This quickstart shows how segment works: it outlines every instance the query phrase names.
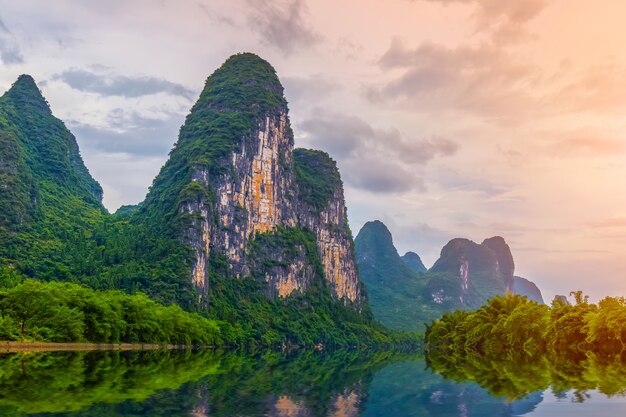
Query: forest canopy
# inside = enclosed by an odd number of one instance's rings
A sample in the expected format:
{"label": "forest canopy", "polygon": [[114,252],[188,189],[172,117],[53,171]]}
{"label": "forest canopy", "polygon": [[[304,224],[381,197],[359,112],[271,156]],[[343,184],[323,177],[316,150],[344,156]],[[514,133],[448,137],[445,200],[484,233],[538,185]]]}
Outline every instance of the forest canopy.
{"label": "forest canopy", "polygon": [[626,297],[606,297],[596,304],[590,303],[589,298],[580,291],[571,293],[575,300],[575,304],[571,305],[565,301],[556,299],[550,307],[536,303],[518,295],[496,296],[476,311],[457,311],[445,314],[441,319],[433,321],[426,331],[426,346],[429,351],[448,352],[475,352],[484,355],[498,354],[505,351],[525,352],[531,354],[538,352],[581,352],[620,353],[626,349]]}

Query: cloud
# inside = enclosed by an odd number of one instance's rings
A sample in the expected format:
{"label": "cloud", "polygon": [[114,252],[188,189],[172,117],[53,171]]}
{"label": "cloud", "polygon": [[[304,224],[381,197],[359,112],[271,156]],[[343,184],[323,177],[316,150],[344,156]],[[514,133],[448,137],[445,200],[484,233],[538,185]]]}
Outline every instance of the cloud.
{"label": "cloud", "polygon": [[120,109],[114,109],[108,114],[106,126],[97,126],[86,124],[76,121],[69,121],[68,126],[78,139],[80,146],[92,151],[139,156],[165,156],[172,147],[184,118],[182,115],[172,113],[163,115],[163,118],[148,118],[136,112],[127,113]]}
{"label": "cloud", "polygon": [[546,104],[553,106],[564,112],[605,112],[626,107],[625,95],[626,97],[626,67],[617,64],[610,60],[605,63],[594,65],[575,74],[556,91],[545,99]]}
{"label": "cloud", "polygon": [[433,3],[438,3],[446,5],[457,4],[475,4],[478,10],[477,15],[478,18],[505,18],[514,22],[526,22],[537,16],[549,3],[545,0],[528,0],[520,1],[498,0],[421,0]]}
{"label": "cloud", "polygon": [[1,18],[0,19],[0,32],[2,32],[6,34],[10,34],[11,33],[10,31]]}
{"label": "cloud", "polygon": [[475,5],[475,10],[473,17],[475,24],[475,33],[486,32],[490,34],[493,42],[502,45],[507,45],[531,38],[531,36],[526,32],[525,24],[540,14],[548,5],[548,0],[525,0],[521,1],[507,0],[421,0],[433,3],[437,3],[445,5],[464,4]]}
{"label": "cloud", "polygon": [[344,157],[358,153],[376,153],[382,156],[393,157],[409,164],[424,164],[438,156],[449,156],[457,152],[459,148],[458,144],[448,139],[436,136],[426,139],[408,139],[402,136],[400,132],[395,129],[376,129],[359,117],[317,110],[311,118],[306,120],[298,127],[307,134],[309,142],[323,149],[336,157]]}
{"label": "cloud", "polygon": [[548,146],[548,152],[551,156],[560,157],[583,156],[581,157],[596,156],[607,156],[619,154],[623,154],[626,150],[626,143],[623,141],[612,139],[584,137],[577,138],[565,139]]}
{"label": "cloud", "polygon": [[340,83],[333,82],[320,75],[314,75],[309,77],[282,77],[281,80],[285,90],[285,94],[290,103],[299,102],[318,103],[332,95],[335,92],[341,89]]}
{"label": "cloud", "polygon": [[610,217],[598,221],[592,222],[589,226],[596,229],[605,229],[626,228],[626,213],[618,213]]}
{"label": "cloud", "polygon": [[0,17],[0,61],[7,65],[16,64],[20,64],[24,62],[24,60],[20,49],[16,42],[12,33]]}
{"label": "cloud", "polygon": [[299,48],[307,48],[320,41],[321,36],[308,26],[305,20],[306,4],[304,0],[273,1],[269,0],[246,0],[248,7],[252,10],[249,16],[249,24],[251,29],[261,35],[263,41],[278,48],[286,55],[290,54]]}
{"label": "cloud", "polygon": [[458,144],[448,139],[436,136],[424,139],[406,139],[397,129],[381,129],[372,127],[369,123],[358,117],[316,109],[311,118],[306,120],[297,127],[304,133],[307,144],[313,147],[323,149],[340,160],[346,182],[356,188],[373,192],[392,193],[414,190],[425,191],[424,180],[416,174],[415,166],[422,166],[435,158],[453,155],[459,148]]}
{"label": "cloud", "polygon": [[191,100],[195,95],[194,91],[188,89],[182,85],[158,78],[145,76],[132,77],[106,74],[93,72],[81,69],[72,68],[52,76],[52,80],[64,82],[72,88],[81,91],[95,93],[104,96],[120,96],[130,98],[138,97],[160,93],[164,93],[176,96],[181,96]]}
{"label": "cloud", "polygon": [[477,177],[457,172],[451,169],[444,169],[439,172],[434,180],[445,190],[450,191],[462,191],[476,193],[490,198],[490,200],[496,197],[501,197],[511,191],[512,187],[509,185],[499,183],[494,180]]}
{"label": "cloud", "polygon": [[377,138],[377,134],[373,128],[365,121],[355,116],[333,113],[329,113],[317,110],[312,118],[306,120],[299,125],[301,131],[308,134],[309,142],[337,157],[345,157],[352,153],[367,142]]}
{"label": "cloud", "polygon": [[230,17],[223,14],[213,8],[201,3],[198,3],[198,6],[202,11],[211,21],[233,27],[237,25],[234,20]]}
{"label": "cloud", "polygon": [[12,45],[8,44],[1,39],[0,40],[0,59],[3,63],[8,65],[13,64],[20,64],[24,62],[24,60],[20,50],[16,45]]}
{"label": "cloud", "polygon": [[379,60],[380,67],[385,70],[402,70],[400,75],[381,86],[371,86],[365,89],[365,96],[373,103],[389,103],[426,112],[455,110],[472,113],[486,118],[508,120],[527,114],[537,99],[530,94],[536,81],[536,69],[527,63],[519,63],[514,60],[501,48],[488,44],[476,46],[463,45],[453,48],[427,41],[413,50],[395,38],[387,51]]}
{"label": "cloud", "polygon": [[384,194],[406,192],[412,190],[425,191],[426,189],[423,179],[415,175],[415,174],[393,160],[372,156],[367,156],[362,158],[349,159],[342,164],[342,177],[347,183],[355,188],[371,192]]}

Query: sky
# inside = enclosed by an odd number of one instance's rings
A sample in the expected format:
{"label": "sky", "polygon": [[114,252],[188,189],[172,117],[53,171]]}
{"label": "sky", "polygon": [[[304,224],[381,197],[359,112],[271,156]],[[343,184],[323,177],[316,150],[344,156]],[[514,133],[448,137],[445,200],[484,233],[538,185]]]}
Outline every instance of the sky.
{"label": "sky", "polygon": [[479,241],[500,234],[511,245],[517,274],[537,282],[546,299],[580,289],[596,300],[606,295],[626,295],[626,32],[623,23],[626,7],[624,0],[79,0],[0,0],[0,92],[8,89],[20,73],[33,75],[56,115],[75,133],[86,165],[105,190],[104,203],[109,210],[141,201],[176,140],[177,132],[204,84],[204,80],[234,52],[255,52],[275,66],[285,89],[297,145],[327,151],[338,163],[344,181],[350,224],[355,234],[366,221],[379,219],[389,227],[400,252],[416,251],[430,267],[444,244],[454,236]]}

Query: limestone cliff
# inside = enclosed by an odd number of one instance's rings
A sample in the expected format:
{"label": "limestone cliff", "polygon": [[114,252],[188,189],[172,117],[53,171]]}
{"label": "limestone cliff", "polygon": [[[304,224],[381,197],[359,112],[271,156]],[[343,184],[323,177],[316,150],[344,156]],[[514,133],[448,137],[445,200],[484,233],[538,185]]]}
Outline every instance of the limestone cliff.
{"label": "limestone cliff", "polygon": [[[507,293],[526,295],[532,299],[541,302],[541,294],[533,282],[514,277],[515,265],[510,248],[503,237],[498,236],[483,240],[481,245],[467,239],[453,239],[442,249],[440,258],[436,262],[429,272],[439,273],[430,279],[429,285],[433,299],[437,303],[461,308],[470,307],[478,307],[488,299],[496,295],[503,295]],[[530,297],[528,292],[531,286],[535,288]]]}
{"label": "limestone cliff", "polygon": [[492,250],[496,257],[497,266],[496,267],[496,273],[499,273],[504,282],[506,291],[512,292],[514,283],[514,274],[515,266],[512,254],[510,248],[503,238],[498,236],[483,240],[482,245]]}
{"label": "limestone cliff", "polygon": [[335,163],[324,152],[294,149],[294,141],[282,88],[274,70],[267,62],[252,54],[239,54],[228,59],[207,81],[204,89],[181,130],[180,137],[145,202],[146,212],[158,205],[165,205],[166,213],[176,213],[170,223],[184,230],[184,241],[192,249],[190,278],[202,297],[208,292],[212,259],[222,259],[228,264],[228,273],[233,279],[251,277],[267,283],[267,294],[272,297],[287,297],[295,293],[305,292],[319,275],[325,280],[334,298],[358,307],[363,303],[353,252],[353,243],[347,222],[342,183]]}
{"label": "limestone cliff", "polygon": [[[500,268],[498,255],[487,244],[480,245],[468,239],[457,238],[452,240],[442,249],[440,257],[429,271],[442,274],[430,280],[429,287],[433,300],[437,303],[453,306],[477,306],[492,296],[505,293],[507,285]],[[451,281],[448,276],[455,277]]]}

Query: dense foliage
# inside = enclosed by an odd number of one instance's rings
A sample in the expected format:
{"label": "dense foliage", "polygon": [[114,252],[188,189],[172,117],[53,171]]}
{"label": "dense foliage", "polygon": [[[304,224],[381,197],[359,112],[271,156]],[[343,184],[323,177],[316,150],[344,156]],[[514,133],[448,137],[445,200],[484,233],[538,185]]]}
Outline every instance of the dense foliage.
{"label": "dense foliage", "polygon": [[102,222],[105,212],[100,202],[102,191],[98,183],[92,179],[82,161],[74,138],[61,121],[52,116],[48,106],[31,77],[22,75],[10,90],[0,98],[0,265],[10,265],[26,275],[43,279],[67,279],[79,275],[90,274],[89,253],[96,252],[93,231]]}
{"label": "dense foliage", "polygon": [[336,190],[342,186],[342,182],[335,161],[325,152],[301,148],[297,148],[293,152],[295,173],[299,191],[299,196],[310,206],[316,210],[320,210],[327,206]]}
{"label": "dense foliage", "polygon": [[164,306],[149,299],[145,294],[137,293],[130,295],[115,291],[96,291],[76,284],[64,282],[44,282],[32,280],[27,280],[15,286],[0,289],[0,339],[5,340],[63,342],[130,343],[158,343],[188,345],[194,344],[205,345],[222,345],[230,341],[222,339],[222,331],[217,322],[183,310],[177,305]]}
{"label": "dense foliage", "polygon": [[561,299],[555,299],[550,308],[517,295],[498,296],[476,311],[458,311],[446,314],[428,327],[425,340],[428,364],[437,372],[456,381],[476,381],[495,395],[507,397],[511,400],[520,399],[531,393],[549,388],[558,393],[575,389],[577,401],[585,401],[586,391],[597,390],[609,396],[625,393],[626,387],[626,299],[619,297],[606,297],[597,304],[589,303],[588,298],[579,291],[571,293],[576,301],[573,306]]}
{"label": "dense foliage", "polygon": [[581,352],[620,353],[626,349],[626,299],[622,297],[606,297],[597,304],[589,303],[588,297],[583,296],[582,292],[573,292],[576,303],[572,305],[557,299],[550,307],[538,304],[518,295],[496,296],[485,305],[476,311],[458,311],[446,314],[439,320],[434,321],[427,329],[426,344],[429,351],[446,352],[452,355],[456,352],[473,352],[483,355],[494,355],[509,351],[533,354],[537,352]]}

